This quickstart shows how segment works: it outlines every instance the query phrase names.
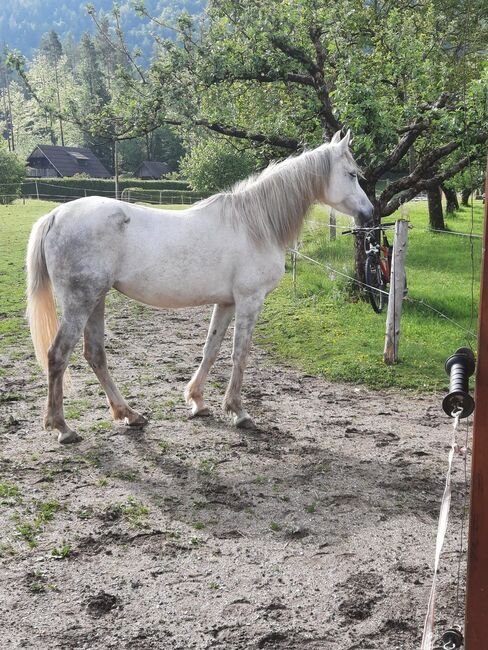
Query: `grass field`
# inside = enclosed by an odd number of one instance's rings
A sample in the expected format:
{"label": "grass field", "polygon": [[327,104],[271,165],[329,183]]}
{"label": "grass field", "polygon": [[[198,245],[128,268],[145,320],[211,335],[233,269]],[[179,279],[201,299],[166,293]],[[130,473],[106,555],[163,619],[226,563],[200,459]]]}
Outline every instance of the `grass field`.
{"label": "grass field", "polygon": [[[298,261],[297,292],[294,296],[290,272],[275,292],[269,296],[259,330],[259,340],[280,358],[293,361],[307,373],[324,375],[333,380],[363,383],[372,387],[387,387],[392,386],[421,390],[439,389],[446,384],[444,361],[457,347],[469,344],[475,345],[475,339],[467,335],[462,328],[476,332],[479,291],[481,240],[429,231],[426,202],[418,202],[407,205],[407,215],[414,227],[409,232],[407,267],[409,298],[427,303],[458,323],[457,327],[417,302],[404,302],[400,346],[400,362],[392,367],[386,367],[382,360],[386,314],[376,315],[368,303],[361,300],[351,301],[350,280],[302,260]],[[353,275],[353,244],[351,236],[341,236],[339,229],[336,241],[330,241],[329,230],[314,223],[304,230],[302,252],[348,275]],[[470,233],[473,220],[473,233],[481,234],[484,207],[477,201],[473,210],[465,208],[447,221],[449,230]],[[317,206],[312,214],[311,220],[326,222],[328,211]],[[350,225],[350,219],[342,218],[340,225]],[[471,240],[473,257],[471,262]]]}
{"label": "grass field", "polygon": [[[404,302],[399,363],[388,369],[382,360],[386,314],[376,315],[366,301],[351,299],[348,279],[299,260],[297,292],[294,296],[290,273],[286,274],[278,289],[269,296],[258,328],[257,340],[280,360],[293,363],[309,374],[322,374],[332,380],[362,383],[372,387],[402,387],[422,391],[442,388],[446,383],[443,362],[458,347],[476,341],[463,330],[476,331],[478,300],[481,239],[472,239],[472,246],[469,238],[428,232],[426,204],[420,202],[409,204],[408,215],[414,227],[409,234],[407,265],[409,298],[427,303],[458,323],[459,328],[416,302]],[[25,307],[24,260],[27,237],[33,222],[54,207],[55,203],[30,201],[23,205],[20,201],[11,206],[0,206],[0,351],[28,333],[23,316]],[[337,270],[351,275],[353,266],[352,238],[339,235],[336,241],[330,241],[328,228],[312,223],[303,232],[303,252],[317,260],[325,262]],[[446,221],[452,231],[482,233],[483,205],[478,201],[473,209],[464,209]],[[322,208],[316,208],[310,218],[315,222],[325,221],[328,213]],[[344,218],[341,225],[349,225],[350,221]]]}

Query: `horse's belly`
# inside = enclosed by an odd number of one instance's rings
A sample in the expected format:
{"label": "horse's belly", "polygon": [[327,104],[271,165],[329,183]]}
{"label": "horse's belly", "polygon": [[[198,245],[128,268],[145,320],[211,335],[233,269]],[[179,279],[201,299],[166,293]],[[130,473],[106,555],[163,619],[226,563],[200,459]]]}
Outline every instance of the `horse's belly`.
{"label": "horse's belly", "polygon": [[168,287],[164,282],[156,286],[146,283],[121,281],[114,284],[114,288],[129,297],[142,303],[161,308],[179,308],[211,304],[232,304],[234,299],[231,291],[223,286],[206,286],[202,284],[178,283]]}

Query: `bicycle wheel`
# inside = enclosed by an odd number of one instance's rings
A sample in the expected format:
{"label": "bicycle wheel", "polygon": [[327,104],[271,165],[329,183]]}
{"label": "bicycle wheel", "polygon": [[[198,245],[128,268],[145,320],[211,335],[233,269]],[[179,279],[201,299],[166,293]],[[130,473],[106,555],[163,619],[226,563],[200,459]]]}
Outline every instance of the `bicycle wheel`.
{"label": "bicycle wheel", "polygon": [[381,313],[384,307],[386,295],[385,294],[386,286],[383,279],[380,265],[377,259],[370,255],[366,258],[365,267],[365,278],[367,287],[366,288],[371,305],[373,309],[376,313]]}

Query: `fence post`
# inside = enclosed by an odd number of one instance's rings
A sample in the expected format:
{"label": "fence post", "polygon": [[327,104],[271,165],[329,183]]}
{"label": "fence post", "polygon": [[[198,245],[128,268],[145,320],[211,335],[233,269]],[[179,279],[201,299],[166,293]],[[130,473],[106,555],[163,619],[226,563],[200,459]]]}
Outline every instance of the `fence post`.
{"label": "fence post", "polygon": [[297,278],[297,255],[295,251],[298,250],[298,241],[295,241],[293,246],[292,257],[291,262],[292,260],[292,271],[293,289],[294,295],[296,298]]}
{"label": "fence post", "polygon": [[[478,322],[478,354],[476,374],[475,395],[476,407],[474,413],[472,452],[471,497],[469,514],[468,563],[466,585],[465,650],[480,650],[486,646],[486,616],[488,604],[488,433],[488,400],[486,399],[488,383],[488,246],[488,205],[485,198],[483,238],[483,256],[481,274],[480,304]],[[488,162],[487,160],[485,188],[485,197],[488,191]]]}
{"label": "fence post", "polygon": [[36,178],[35,180],[35,184],[37,200],[39,200],[39,193],[38,182]]}
{"label": "fence post", "polygon": [[162,202],[162,192],[160,189],[159,194],[159,203],[161,206]]}
{"label": "fence post", "polygon": [[331,208],[330,211],[329,219],[330,231],[330,241],[332,241],[336,240],[336,212],[334,208]]}
{"label": "fence post", "polygon": [[389,298],[386,326],[385,344],[384,351],[384,362],[387,364],[392,364],[397,362],[399,345],[402,304],[405,286],[405,261],[407,245],[408,221],[401,219],[396,221],[395,228]]}

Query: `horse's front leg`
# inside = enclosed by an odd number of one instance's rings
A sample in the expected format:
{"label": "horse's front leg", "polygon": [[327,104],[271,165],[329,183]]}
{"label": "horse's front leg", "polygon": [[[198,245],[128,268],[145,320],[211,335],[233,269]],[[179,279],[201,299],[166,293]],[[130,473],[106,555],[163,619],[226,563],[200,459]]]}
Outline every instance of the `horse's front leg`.
{"label": "horse's front leg", "polygon": [[185,390],[185,398],[187,403],[191,405],[193,416],[199,416],[208,415],[209,411],[204,402],[203,395],[203,387],[207,376],[218,355],[221,344],[229,324],[233,317],[235,309],[234,305],[225,306],[216,304],[214,308],[205,345],[203,351],[203,357],[199,367],[188,384]]}
{"label": "horse's front leg", "polygon": [[236,317],[232,358],[233,366],[231,376],[224,399],[223,406],[226,412],[234,412],[234,424],[241,428],[253,428],[254,424],[251,418],[242,406],[241,393],[243,378],[251,343],[252,334],[265,298],[261,296],[254,296],[236,304]]}

